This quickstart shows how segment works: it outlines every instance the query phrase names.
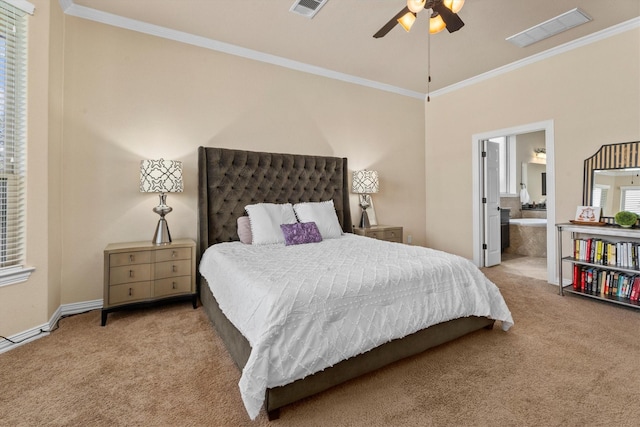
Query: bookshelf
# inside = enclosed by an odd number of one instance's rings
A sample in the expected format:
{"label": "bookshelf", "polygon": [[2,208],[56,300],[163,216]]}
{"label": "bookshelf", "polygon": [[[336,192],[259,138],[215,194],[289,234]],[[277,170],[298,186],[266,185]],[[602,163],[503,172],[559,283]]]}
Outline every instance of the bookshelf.
{"label": "bookshelf", "polygon": [[[638,282],[636,289],[640,293],[640,229],[626,229],[615,225],[595,226],[580,225],[571,223],[556,224],[557,234],[558,275],[560,279],[559,294],[563,296],[565,292],[632,308],[640,309],[640,303],[632,293],[634,289],[634,283]],[[564,285],[563,278],[563,265],[569,265],[571,269],[572,284]],[[563,236],[565,232],[570,233],[571,245],[570,254],[563,250]]]}

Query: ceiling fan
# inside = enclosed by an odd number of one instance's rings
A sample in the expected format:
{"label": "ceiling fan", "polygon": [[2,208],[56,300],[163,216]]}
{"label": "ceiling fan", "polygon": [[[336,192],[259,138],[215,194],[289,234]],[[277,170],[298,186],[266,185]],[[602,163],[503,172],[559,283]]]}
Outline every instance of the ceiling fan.
{"label": "ceiling fan", "polygon": [[457,14],[464,4],[464,0],[407,0],[407,5],[378,31],[374,34],[373,38],[380,38],[384,36],[399,23],[408,33],[415,20],[417,13],[424,9],[431,9],[429,33],[434,34],[439,32],[446,28],[449,33],[455,32],[464,26],[464,23]]}

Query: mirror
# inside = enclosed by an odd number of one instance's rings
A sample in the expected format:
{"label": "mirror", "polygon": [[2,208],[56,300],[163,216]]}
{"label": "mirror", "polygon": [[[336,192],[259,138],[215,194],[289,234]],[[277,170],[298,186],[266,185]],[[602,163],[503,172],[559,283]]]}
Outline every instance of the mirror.
{"label": "mirror", "polygon": [[602,217],[613,217],[620,209],[623,190],[627,190],[631,187],[637,187],[640,192],[640,141],[624,143],[604,145],[592,156],[584,161],[583,206],[600,205],[603,209]]}
{"label": "mirror", "polygon": [[[631,199],[640,192],[640,168],[625,168],[627,169],[605,170],[594,170],[592,197],[592,203],[602,207],[602,216],[612,217],[621,210],[629,210],[640,214],[640,208],[634,203],[629,204],[629,199]],[[627,201],[627,206],[623,208],[622,201],[624,191]],[[628,192],[630,191],[634,192],[634,194]]]}
{"label": "mirror", "polygon": [[531,200],[537,203],[544,203],[546,194],[546,164],[528,163],[527,166],[527,174],[526,172],[527,179],[526,183],[529,194],[530,194]]}

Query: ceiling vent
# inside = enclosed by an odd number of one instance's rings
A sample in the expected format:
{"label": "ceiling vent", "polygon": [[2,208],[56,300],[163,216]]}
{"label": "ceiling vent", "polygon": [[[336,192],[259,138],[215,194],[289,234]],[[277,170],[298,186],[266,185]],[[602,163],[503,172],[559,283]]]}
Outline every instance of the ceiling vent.
{"label": "ceiling vent", "polygon": [[291,6],[290,11],[310,19],[314,17],[318,12],[321,8],[328,0],[296,0],[294,4]]}
{"label": "ceiling vent", "polygon": [[506,40],[519,47],[525,47],[542,40],[592,20],[592,18],[579,8],[575,8],[549,20],[507,38]]}

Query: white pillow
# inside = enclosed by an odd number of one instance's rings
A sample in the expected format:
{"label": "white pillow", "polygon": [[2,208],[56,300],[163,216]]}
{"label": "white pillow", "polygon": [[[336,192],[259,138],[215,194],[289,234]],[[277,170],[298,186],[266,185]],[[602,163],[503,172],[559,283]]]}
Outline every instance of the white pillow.
{"label": "white pillow", "polygon": [[339,237],[343,234],[336,212],[333,200],[329,200],[322,202],[313,202],[299,203],[293,206],[296,215],[299,221],[303,223],[308,222],[315,222],[323,239],[327,239]]}
{"label": "white pillow", "polygon": [[267,244],[284,243],[284,235],[280,227],[281,224],[289,224],[296,223],[297,221],[292,205],[289,203],[284,204],[258,203],[260,204],[248,205],[245,208],[249,216],[251,228],[252,240],[252,244],[257,245]]}

